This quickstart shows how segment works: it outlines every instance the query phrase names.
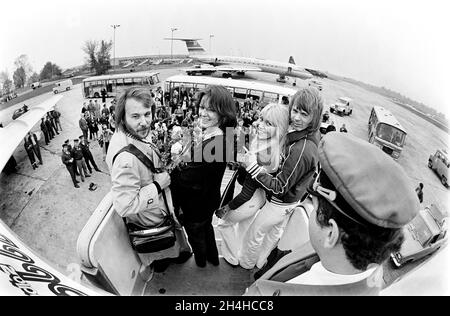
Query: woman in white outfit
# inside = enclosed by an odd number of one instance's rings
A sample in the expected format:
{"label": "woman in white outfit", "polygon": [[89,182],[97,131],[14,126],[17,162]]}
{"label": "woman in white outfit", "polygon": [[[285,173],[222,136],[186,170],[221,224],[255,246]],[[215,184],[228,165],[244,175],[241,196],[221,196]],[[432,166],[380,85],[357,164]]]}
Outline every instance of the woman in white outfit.
{"label": "woman in white outfit", "polygon": [[258,214],[245,235],[240,253],[239,263],[243,268],[250,269],[255,267],[262,268],[265,264],[270,253],[276,246],[283,232],[283,228],[286,224],[290,214],[296,205],[307,196],[306,187],[313,176],[318,162],[317,146],[320,139],[319,129],[323,106],[323,101],[317,89],[308,87],[300,90],[293,96],[289,105],[290,119],[290,124],[284,148],[284,158],[280,168],[276,174],[270,174],[259,163],[254,153],[248,152],[244,163],[250,175],[266,193],[267,201]]}
{"label": "woman in white outfit", "polygon": [[[258,186],[257,182],[251,178],[249,174],[242,169],[245,178],[241,192],[228,204],[216,211],[216,215],[220,218],[218,226],[218,231],[222,237],[221,252],[225,260],[232,265],[238,265],[239,254],[243,240],[247,230],[259,209],[263,206],[266,201],[266,194],[264,190]],[[280,163],[280,154],[284,145],[289,124],[289,114],[288,109],[285,105],[273,104],[269,104],[262,110],[257,129],[257,135],[251,146],[251,152],[255,152],[257,160],[269,174],[277,171]]]}

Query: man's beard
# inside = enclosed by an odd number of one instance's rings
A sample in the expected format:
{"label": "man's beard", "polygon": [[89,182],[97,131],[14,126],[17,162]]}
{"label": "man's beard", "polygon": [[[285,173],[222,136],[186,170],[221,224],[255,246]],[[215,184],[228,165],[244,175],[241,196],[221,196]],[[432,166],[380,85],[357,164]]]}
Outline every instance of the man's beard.
{"label": "man's beard", "polygon": [[[139,139],[145,139],[148,135],[150,132],[150,126],[147,130],[146,128],[146,134],[143,136],[138,133],[140,131],[136,131],[130,127],[129,127],[127,123],[125,121],[124,126],[126,131],[135,137]],[[139,130],[144,130],[145,129],[141,129]]]}

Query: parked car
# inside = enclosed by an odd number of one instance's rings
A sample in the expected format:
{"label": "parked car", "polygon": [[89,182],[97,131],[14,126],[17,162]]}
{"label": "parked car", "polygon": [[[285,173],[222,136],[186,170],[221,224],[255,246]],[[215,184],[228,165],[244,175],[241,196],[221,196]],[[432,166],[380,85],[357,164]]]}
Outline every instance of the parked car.
{"label": "parked car", "polygon": [[448,155],[446,150],[440,150],[438,149],[434,155],[430,155],[429,159],[428,160],[428,167],[435,171],[439,177],[442,183],[445,187],[448,187],[448,170],[450,166],[450,161],[449,163]]}
{"label": "parked car", "polygon": [[353,108],[352,99],[345,97],[341,97],[339,98],[338,98],[337,102],[330,107],[330,111],[331,113],[335,113],[341,115],[351,115],[352,113]]}
{"label": "parked car", "polygon": [[312,79],[314,80],[310,80],[308,84],[308,85],[316,88],[320,91],[322,91],[322,83],[320,81],[316,80]]}
{"label": "parked car", "polygon": [[14,92],[11,92],[7,94],[2,97],[2,101],[5,103],[15,98],[17,98],[17,93],[13,91]]}
{"label": "parked car", "polygon": [[22,115],[26,112],[28,111],[28,107],[24,104],[22,107],[14,111],[12,118],[14,120],[16,119]]}
{"label": "parked car", "polygon": [[31,87],[33,90],[39,87],[41,87],[41,83],[39,82],[35,82],[31,84]]}
{"label": "parked car", "polygon": [[391,254],[391,259],[395,266],[399,267],[411,262],[416,261],[424,257],[432,254],[442,247],[446,245],[447,241],[446,235],[447,229],[446,225],[447,214],[442,213],[440,209],[432,203],[431,205],[420,211],[418,215],[407,225],[404,227],[403,231],[405,238],[400,250],[400,251]]}

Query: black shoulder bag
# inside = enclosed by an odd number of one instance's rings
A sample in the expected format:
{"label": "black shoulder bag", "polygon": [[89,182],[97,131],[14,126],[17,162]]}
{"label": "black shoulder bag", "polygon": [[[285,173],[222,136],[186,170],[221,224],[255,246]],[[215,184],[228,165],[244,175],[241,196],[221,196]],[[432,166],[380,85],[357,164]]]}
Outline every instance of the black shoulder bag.
{"label": "black shoulder bag", "polygon": [[[146,227],[136,223],[127,223],[124,217],[123,218],[128,230],[130,241],[134,250],[139,253],[150,253],[159,251],[170,248],[174,245],[176,240],[175,233],[175,221],[170,213],[164,189],[161,193],[164,200],[164,202],[168,211],[160,209],[164,214],[164,220],[156,226],[150,227]],[[113,158],[113,164],[118,155],[123,152],[129,152],[135,156],[147,167],[154,173],[158,173],[152,161],[133,144],[129,144],[120,150]]]}

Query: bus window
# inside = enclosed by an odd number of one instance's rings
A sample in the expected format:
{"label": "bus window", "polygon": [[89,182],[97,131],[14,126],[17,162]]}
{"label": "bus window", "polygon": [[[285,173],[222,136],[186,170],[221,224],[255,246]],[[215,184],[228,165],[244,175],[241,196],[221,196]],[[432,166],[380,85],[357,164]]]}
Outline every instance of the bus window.
{"label": "bus window", "polygon": [[143,79],[144,78],[141,77],[137,78],[132,78],[132,81],[134,85],[142,85],[144,84]]}
{"label": "bus window", "polygon": [[242,88],[235,88],[234,91],[235,89],[234,93],[234,97],[240,99],[244,100],[246,97],[247,90]]}
{"label": "bus window", "polygon": [[392,128],[384,124],[380,124],[380,125],[377,132],[377,136],[382,139],[386,141],[391,142],[393,132]]}
{"label": "bus window", "polygon": [[196,89],[200,90],[205,88],[207,86],[204,84],[196,84]]}
{"label": "bus window", "polygon": [[124,81],[124,85],[126,86],[128,85],[132,85],[133,83],[133,79],[131,78],[125,78],[123,79]]}
{"label": "bus window", "polygon": [[262,91],[254,90],[250,90],[249,93],[249,98],[250,96],[253,100],[257,100],[257,101],[261,100],[262,95]]}
{"label": "bus window", "polygon": [[124,79],[120,78],[122,79],[117,79],[117,83],[116,84],[118,87],[123,86],[124,86]]}
{"label": "bus window", "polygon": [[165,92],[169,92],[171,89],[171,83],[170,82],[166,82],[165,85]]}
{"label": "bus window", "polygon": [[266,92],[264,92],[263,101],[263,102],[268,103],[274,102],[278,102],[278,99],[279,95],[274,93]]}
{"label": "bus window", "polygon": [[372,113],[371,111],[369,119],[369,124],[371,124],[375,123],[375,110],[372,109]]}
{"label": "bus window", "polygon": [[115,80],[107,80],[106,90],[109,94],[110,93],[113,91],[113,86],[117,85],[116,84]]}
{"label": "bus window", "polygon": [[394,134],[393,139],[393,143],[397,146],[401,146],[403,145],[404,135],[404,134],[398,131],[397,130]]}
{"label": "bus window", "polygon": [[377,132],[377,136],[382,139],[398,146],[402,146],[405,137],[405,133],[403,133],[395,128],[385,124],[380,124]]}
{"label": "bus window", "polygon": [[86,98],[90,96],[90,87],[89,89],[90,84],[88,82],[84,82],[86,83],[83,83],[84,89],[84,97]]}
{"label": "bus window", "polygon": [[194,84],[192,83],[187,83],[186,82],[185,87],[188,92],[190,89],[194,89]]}

